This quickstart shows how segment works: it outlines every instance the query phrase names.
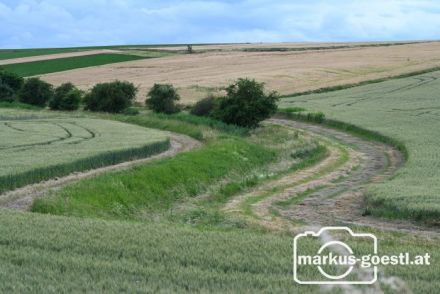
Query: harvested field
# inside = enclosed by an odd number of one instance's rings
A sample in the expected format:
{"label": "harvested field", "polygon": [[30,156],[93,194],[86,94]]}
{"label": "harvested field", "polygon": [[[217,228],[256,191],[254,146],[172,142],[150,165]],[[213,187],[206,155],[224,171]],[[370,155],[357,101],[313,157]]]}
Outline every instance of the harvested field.
{"label": "harvested field", "polygon": [[241,52],[237,51],[179,55],[157,59],[140,60],[91,68],[81,69],[49,74],[42,76],[44,80],[58,85],[64,82],[71,81],[83,89],[88,89],[96,83],[120,79],[127,80],[139,86],[138,101],[144,101],[146,92],[155,83],[171,83],[178,87],[184,103],[192,103],[203,97],[210,92],[219,93],[219,87],[224,86],[236,79],[242,77],[250,77],[266,83],[267,88],[276,90],[283,94],[298,92],[324,87],[358,82],[402,74],[429,68],[440,65],[440,42],[430,42],[395,46],[369,47],[342,49],[282,52]]}

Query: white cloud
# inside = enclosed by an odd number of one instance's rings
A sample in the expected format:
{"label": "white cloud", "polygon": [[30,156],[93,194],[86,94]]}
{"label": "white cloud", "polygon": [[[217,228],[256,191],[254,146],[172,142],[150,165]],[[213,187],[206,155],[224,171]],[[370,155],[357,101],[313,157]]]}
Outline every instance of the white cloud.
{"label": "white cloud", "polygon": [[150,1],[132,0],[20,0],[16,1],[0,0],[0,48],[77,46],[90,45],[164,43],[274,41],[340,41],[418,39],[438,39],[440,32],[440,1],[379,0],[359,1],[334,0],[296,1],[291,0],[269,1],[258,0],[226,1],[214,0],[202,1],[154,0]]}

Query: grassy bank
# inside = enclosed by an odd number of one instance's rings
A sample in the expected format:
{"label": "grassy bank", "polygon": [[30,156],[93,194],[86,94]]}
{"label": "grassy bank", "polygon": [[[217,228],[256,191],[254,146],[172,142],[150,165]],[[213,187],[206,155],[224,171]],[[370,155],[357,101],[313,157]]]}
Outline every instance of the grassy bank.
{"label": "grassy bank", "polygon": [[142,217],[143,212],[153,210],[168,210],[174,202],[183,198],[195,196],[207,190],[209,186],[234,173],[246,173],[257,167],[268,163],[275,158],[275,154],[257,145],[249,143],[239,138],[223,138],[208,144],[202,149],[188,153],[179,155],[174,158],[166,159],[128,171],[109,174],[83,181],[68,187],[58,194],[37,200],[33,206],[32,211],[45,213],[91,217],[118,218],[130,219]]}
{"label": "grassy bank", "polygon": [[0,66],[10,72],[12,72],[24,77],[44,74],[75,69],[79,68],[90,67],[114,63],[137,60],[147,58],[133,55],[115,54],[98,54],[92,55],[63,58],[49,60],[12,64]]}

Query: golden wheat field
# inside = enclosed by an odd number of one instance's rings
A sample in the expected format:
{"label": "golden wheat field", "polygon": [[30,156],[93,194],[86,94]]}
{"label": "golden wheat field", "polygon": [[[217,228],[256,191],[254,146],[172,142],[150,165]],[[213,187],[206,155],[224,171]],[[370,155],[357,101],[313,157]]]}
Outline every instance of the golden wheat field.
{"label": "golden wheat field", "polygon": [[394,46],[360,47],[337,49],[294,51],[247,52],[241,51],[214,51],[192,54],[179,54],[161,58],[147,59],[67,71],[43,75],[43,79],[56,85],[69,81],[86,90],[96,83],[115,80],[128,80],[139,87],[138,101],[144,101],[148,89],[155,83],[171,83],[178,88],[182,97],[182,102],[190,104],[211,92],[217,93],[220,87],[225,86],[237,78],[244,77],[254,78],[265,83],[268,89],[275,90],[282,94],[288,94],[323,87],[356,82],[395,75],[428,68],[440,65],[440,42],[430,42]]}

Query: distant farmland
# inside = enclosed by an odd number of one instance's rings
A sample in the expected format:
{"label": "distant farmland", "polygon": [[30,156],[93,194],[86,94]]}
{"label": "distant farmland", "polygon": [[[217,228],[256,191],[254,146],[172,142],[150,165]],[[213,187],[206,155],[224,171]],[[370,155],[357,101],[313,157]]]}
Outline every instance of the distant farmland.
{"label": "distant farmland", "polygon": [[[282,94],[289,94],[324,87],[352,83],[397,75],[434,67],[440,66],[440,42],[430,42],[393,46],[362,47],[322,50],[249,52],[224,50],[201,53],[192,54],[183,54],[161,58],[149,59],[106,65],[99,67],[79,69],[72,71],[44,75],[43,79],[55,84],[71,81],[86,90],[96,83],[118,79],[128,80],[141,87],[138,96],[138,101],[144,101],[146,93],[154,83],[171,83],[178,87],[184,103],[191,103],[205,96],[209,93],[222,93],[221,88],[237,78],[244,77],[250,77],[266,83],[267,88],[278,91]],[[267,50],[270,46],[263,44],[262,49]],[[134,51],[141,49],[137,47],[133,47]]]}
{"label": "distant farmland", "polygon": [[31,76],[49,73],[69,70],[79,68],[90,67],[114,63],[144,59],[143,57],[133,55],[115,54],[97,54],[93,55],[79,56],[73,57],[61,58],[46,60],[12,64],[2,65],[5,70],[15,73],[21,76]]}

